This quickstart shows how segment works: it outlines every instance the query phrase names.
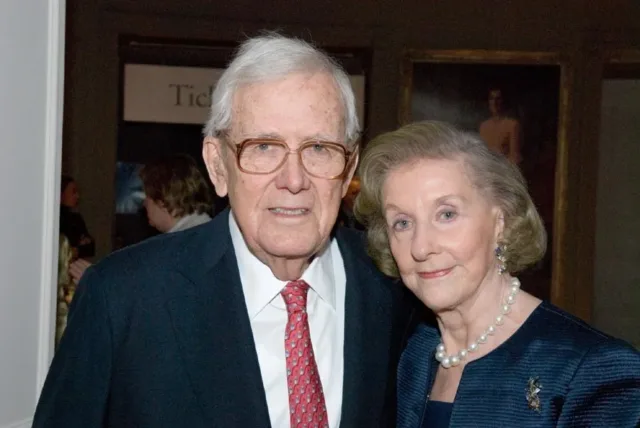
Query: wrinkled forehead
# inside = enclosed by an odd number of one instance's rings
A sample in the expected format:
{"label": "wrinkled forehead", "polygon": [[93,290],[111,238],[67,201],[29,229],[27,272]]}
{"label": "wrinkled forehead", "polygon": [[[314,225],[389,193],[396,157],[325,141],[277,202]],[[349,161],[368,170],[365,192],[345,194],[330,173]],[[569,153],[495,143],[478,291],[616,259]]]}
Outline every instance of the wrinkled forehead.
{"label": "wrinkled forehead", "polygon": [[233,101],[232,112],[231,131],[241,136],[256,137],[261,136],[266,137],[283,138],[295,134],[299,136],[313,138],[321,137],[334,140],[344,136],[344,107],[340,93],[332,76],[326,73],[298,73],[283,78],[242,85],[236,90]]}
{"label": "wrinkled forehead", "polygon": [[393,184],[400,184],[399,188],[403,190],[403,193],[414,194],[428,181],[442,183],[432,189],[438,192],[450,192],[453,188],[477,189],[476,178],[466,159],[458,154],[451,156],[425,156],[406,160],[397,164],[388,170],[383,181],[383,188]]}

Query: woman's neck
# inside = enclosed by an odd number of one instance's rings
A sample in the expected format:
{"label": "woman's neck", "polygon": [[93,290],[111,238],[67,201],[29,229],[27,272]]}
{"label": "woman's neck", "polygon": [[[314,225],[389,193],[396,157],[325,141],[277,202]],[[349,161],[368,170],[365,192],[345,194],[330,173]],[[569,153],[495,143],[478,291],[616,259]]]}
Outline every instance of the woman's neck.
{"label": "woman's neck", "polygon": [[497,275],[493,278],[487,278],[486,284],[478,288],[478,292],[467,301],[459,305],[455,309],[441,312],[436,315],[443,343],[448,355],[456,354],[463,349],[467,349],[470,345],[478,340],[480,336],[486,333],[490,325],[495,325],[495,333],[487,337],[487,341],[479,346],[477,351],[469,354],[467,361],[486,354],[497,347],[517,329],[520,324],[515,321],[520,317],[513,317],[518,305],[518,295],[515,302],[512,306],[512,312],[504,316],[504,325],[496,326],[495,321],[500,312],[500,308],[509,292],[511,284],[511,277],[505,273],[504,275]]}

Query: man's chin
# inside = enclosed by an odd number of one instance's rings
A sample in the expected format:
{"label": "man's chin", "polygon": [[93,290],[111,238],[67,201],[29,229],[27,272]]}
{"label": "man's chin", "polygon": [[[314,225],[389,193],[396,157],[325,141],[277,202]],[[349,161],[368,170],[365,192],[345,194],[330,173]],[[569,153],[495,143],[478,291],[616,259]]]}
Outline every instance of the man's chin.
{"label": "man's chin", "polygon": [[283,242],[273,245],[267,245],[264,249],[265,251],[270,257],[291,260],[304,259],[308,259],[314,256],[317,251],[317,246],[309,245],[309,242],[303,243],[299,243],[291,242],[287,244]]}
{"label": "man's chin", "polygon": [[294,260],[308,260],[314,257],[320,250],[323,243],[317,233],[311,234],[291,233],[285,236],[272,236],[267,239],[262,240],[259,244],[268,257],[273,259]]}
{"label": "man's chin", "polygon": [[[256,243],[261,250],[271,257],[293,260],[298,259],[308,259],[312,257],[321,249],[323,244],[328,240],[324,237],[315,221],[309,221],[304,223],[296,224],[283,225],[276,222],[266,222],[260,227]],[[326,236],[330,235],[327,231]]]}

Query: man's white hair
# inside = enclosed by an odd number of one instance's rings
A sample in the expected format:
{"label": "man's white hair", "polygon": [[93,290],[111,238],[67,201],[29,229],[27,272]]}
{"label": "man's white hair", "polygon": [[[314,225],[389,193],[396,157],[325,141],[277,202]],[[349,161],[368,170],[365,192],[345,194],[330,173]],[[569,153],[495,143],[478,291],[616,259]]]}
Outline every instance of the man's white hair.
{"label": "man's white hair", "polygon": [[240,87],[249,84],[281,79],[296,73],[309,73],[324,72],[332,76],[344,107],[344,136],[346,144],[351,145],[358,139],[360,131],[353,90],[347,73],[329,56],[303,40],[286,37],[278,34],[271,33],[250,39],[242,44],[234,58],[220,78],[212,95],[212,103],[209,118],[204,128],[205,136],[214,137],[229,129],[231,122],[232,106],[235,93]]}

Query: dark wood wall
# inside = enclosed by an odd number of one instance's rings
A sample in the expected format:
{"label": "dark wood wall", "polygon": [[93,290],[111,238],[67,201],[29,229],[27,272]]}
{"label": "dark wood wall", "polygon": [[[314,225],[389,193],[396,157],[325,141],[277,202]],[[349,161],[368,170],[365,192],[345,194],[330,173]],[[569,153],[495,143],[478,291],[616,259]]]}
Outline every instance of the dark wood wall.
{"label": "dark wood wall", "polygon": [[322,46],[369,49],[372,55],[367,104],[369,136],[398,126],[399,93],[401,82],[400,66],[404,49],[481,49],[518,51],[555,52],[565,55],[572,67],[567,128],[568,149],[566,194],[562,195],[568,220],[565,226],[566,237],[556,256],[563,267],[563,293],[554,297],[555,302],[586,319],[590,319],[593,288],[593,271],[599,103],[603,64],[612,50],[640,48],[640,5],[638,1],[537,0],[487,1],[470,0],[352,1],[304,0],[236,0],[227,2],[198,0],[67,0],[67,13],[63,169],[76,176],[84,190],[81,209],[96,239],[98,256],[105,256],[110,250],[114,216],[114,179],[118,126],[120,77],[118,43],[122,35],[231,43],[264,29],[274,29],[311,40]]}

